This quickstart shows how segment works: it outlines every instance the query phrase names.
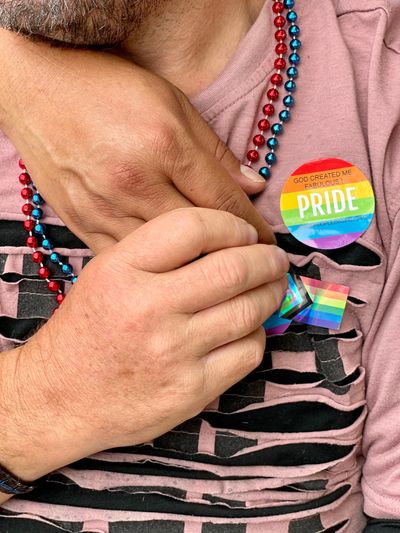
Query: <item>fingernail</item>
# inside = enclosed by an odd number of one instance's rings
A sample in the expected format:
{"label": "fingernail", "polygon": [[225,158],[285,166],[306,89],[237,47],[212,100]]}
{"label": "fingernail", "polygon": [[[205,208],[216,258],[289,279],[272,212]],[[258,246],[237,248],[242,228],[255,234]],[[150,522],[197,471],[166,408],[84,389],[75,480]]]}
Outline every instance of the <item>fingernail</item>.
{"label": "fingernail", "polygon": [[245,165],[241,165],[240,168],[242,174],[249,180],[256,183],[265,183],[265,180],[255,171],[249,167]]}
{"label": "fingernail", "polygon": [[258,243],[259,239],[259,235],[257,229],[253,226],[251,224],[247,224],[248,232],[250,237],[250,241],[254,243]]}
{"label": "fingernail", "polygon": [[283,270],[286,272],[289,270],[289,261],[287,253],[282,249],[278,247],[276,247],[276,251],[277,255],[279,258],[279,262]]}

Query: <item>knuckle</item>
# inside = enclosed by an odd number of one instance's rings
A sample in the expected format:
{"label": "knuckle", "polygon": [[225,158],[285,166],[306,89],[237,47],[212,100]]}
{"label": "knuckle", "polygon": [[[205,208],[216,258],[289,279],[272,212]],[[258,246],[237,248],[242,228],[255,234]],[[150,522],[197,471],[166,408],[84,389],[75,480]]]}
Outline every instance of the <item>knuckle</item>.
{"label": "knuckle", "polygon": [[216,160],[221,162],[226,159],[231,157],[231,153],[227,146],[224,144],[222,140],[218,138],[214,149],[214,156]]}
{"label": "knuckle", "polygon": [[249,350],[249,355],[248,359],[250,363],[252,369],[257,368],[262,362],[264,357],[265,343],[265,333],[260,334],[250,343]]}
{"label": "knuckle", "polygon": [[232,322],[242,329],[246,332],[250,332],[254,330],[259,324],[260,320],[260,313],[255,304],[248,296],[243,296],[243,297],[232,301],[232,306],[231,310],[232,316]]}
{"label": "knuckle", "polygon": [[230,212],[235,214],[239,216],[244,212],[243,208],[243,204],[246,200],[244,193],[242,194],[238,191],[233,188],[232,189],[223,191],[223,194],[220,194],[215,203],[217,209]]}
{"label": "knuckle", "polygon": [[214,255],[214,260],[213,271],[212,273],[218,284],[229,290],[230,289],[236,289],[244,286],[249,276],[249,266],[244,257],[239,253],[231,250],[229,251],[224,251]]}
{"label": "knuckle", "polygon": [[177,232],[181,236],[183,235],[192,242],[193,248],[197,248],[200,250],[205,247],[207,239],[207,230],[205,222],[200,214],[199,209],[190,207],[188,208],[183,208],[174,210],[167,215],[170,219],[171,225],[173,226],[172,230]]}

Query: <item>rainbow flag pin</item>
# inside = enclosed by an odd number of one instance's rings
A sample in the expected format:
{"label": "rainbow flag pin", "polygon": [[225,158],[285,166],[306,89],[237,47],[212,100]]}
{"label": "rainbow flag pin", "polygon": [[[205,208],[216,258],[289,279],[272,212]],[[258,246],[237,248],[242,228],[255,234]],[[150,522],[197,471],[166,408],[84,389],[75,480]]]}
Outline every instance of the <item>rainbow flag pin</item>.
{"label": "rainbow flag pin", "polygon": [[292,322],[326,328],[333,330],[338,330],[340,329],[349,293],[349,287],[341,285],[302,276],[298,276],[288,273],[288,290],[282,302],[280,309],[273,314],[264,324],[267,335],[279,335],[284,333],[289,327]]}

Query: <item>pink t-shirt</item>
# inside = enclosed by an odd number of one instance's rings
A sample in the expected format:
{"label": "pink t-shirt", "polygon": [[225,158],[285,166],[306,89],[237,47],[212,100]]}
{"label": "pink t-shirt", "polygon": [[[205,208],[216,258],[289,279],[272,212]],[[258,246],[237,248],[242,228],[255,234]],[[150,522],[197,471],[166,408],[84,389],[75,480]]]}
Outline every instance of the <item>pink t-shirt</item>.
{"label": "pink t-shirt", "polygon": [[[270,338],[262,366],[214,402],[205,412],[148,445],[103,452],[56,473],[38,493],[8,501],[0,518],[5,524],[20,523],[23,532],[40,520],[43,528],[31,531],[105,532],[220,533],[310,533],[328,531],[360,533],[365,525],[364,513],[375,518],[400,518],[400,351],[396,334],[400,312],[399,211],[400,135],[400,4],[398,0],[298,0],[296,8],[302,32],[301,66],[293,118],[285,128],[272,178],[255,204],[278,235],[280,244],[290,253],[291,262],[306,275],[350,286],[350,296],[340,331],[293,326],[283,335]],[[291,172],[305,162],[326,157],[341,158],[358,166],[370,180],[376,195],[376,214],[370,228],[356,243],[330,254],[308,249],[289,237],[280,215],[279,200],[282,187]],[[271,11],[269,1],[219,78],[193,100],[195,107],[241,161],[245,159],[265,98],[274,58]],[[3,221],[0,245],[0,345],[4,349],[24,339],[40,317],[49,317],[52,305],[30,262],[28,249],[23,247],[23,230],[16,234],[14,221],[21,221],[17,156],[11,143],[3,136],[0,142],[0,217]],[[69,235],[53,228],[64,253],[78,270],[90,254]],[[51,213],[44,222],[57,226],[61,222]]]}

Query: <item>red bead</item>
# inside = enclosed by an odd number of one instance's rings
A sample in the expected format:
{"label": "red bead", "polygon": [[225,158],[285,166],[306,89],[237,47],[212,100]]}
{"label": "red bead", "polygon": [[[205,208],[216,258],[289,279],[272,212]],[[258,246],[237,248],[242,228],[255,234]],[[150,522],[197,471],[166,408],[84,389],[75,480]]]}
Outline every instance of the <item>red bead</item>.
{"label": "red bead", "polygon": [[267,91],[267,96],[269,100],[277,100],[279,97],[279,92],[277,89],[273,88],[272,88]]}
{"label": "red bead", "polygon": [[31,220],[25,220],[23,223],[23,224],[25,231],[29,232],[33,231],[33,230],[35,226],[35,221]]}
{"label": "red bead", "polygon": [[26,241],[26,244],[28,247],[35,248],[38,246],[38,242],[36,238],[33,236],[29,236]]}
{"label": "red bead", "polygon": [[260,131],[265,131],[269,129],[270,127],[270,122],[266,119],[261,119],[258,123],[258,127]]}
{"label": "red bead", "polygon": [[273,104],[266,104],[263,108],[263,113],[267,116],[271,116],[275,113],[275,109]]}
{"label": "red bead", "polygon": [[48,283],[48,289],[53,292],[58,292],[59,289],[60,291],[60,283],[56,281],[53,280]]}
{"label": "red bead", "polygon": [[50,268],[44,267],[40,267],[42,268],[39,268],[38,274],[41,279],[45,279],[49,278],[49,277],[51,273],[49,269]]}
{"label": "red bead", "polygon": [[275,39],[278,41],[283,41],[286,39],[287,35],[286,31],[282,29],[280,29],[275,32]]}
{"label": "red bead", "polygon": [[22,185],[27,185],[31,184],[32,181],[28,173],[21,173],[19,177],[19,180]]}
{"label": "red bead", "polygon": [[282,70],[285,69],[286,65],[286,60],[283,58],[277,58],[274,63],[274,68],[278,70]]}
{"label": "red bead", "polygon": [[58,295],[57,293],[56,300],[59,305],[64,301],[65,297],[66,296],[62,293],[59,293]]}
{"label": "red bead", "polygon": [[273,8],[272,8],[274,13],[282,13],[284,9],[284,6],[282,2],[278,1],[274,3]]}
{"label": "red bead", "polygon": [[257,150],[251,150],[247,153],[247,157],[249,161],[254,162],[258,161],[259,157],[259,154]]}
{"label": "red bead", "polygon": [[272,75],[271,80],[272,84],[275,85],[281,85],[283,82],[283,78],[280,74],[276,73]]}
{"label": "red bead", "polygon": [[44,256],[45,255],[41,252],[37,251],[32,254],[32,261],[39,264],[42,263]]}
{"label": "red bead", "polygon": [[254,136],[253,141],[254,145],[260,147],[264,145],[265,143],[265,139],[263,135],[257,134],[259,135]]}
{"label": "red bead", "polygon": [[26,169],[26,167],[21,158],[18,162],[20,168],[24,170]]}
{"label": "red bead", "polygon": [[23,199],[28,200],[32,198],[33,194],[32,188],[26,187],[21,190],[21,195]]}
{"label": "red bead", "polygon": [[286,20],[283,16],[279,15],[274,19],[274,23],[276,27],[281,28],[285,25],[286,21]]}
{"label": "red bead", "polygon": [[286,53],[287,51],[287,45],[284,43],[278,43],[275,48],[276,53],[280,55],[282,54],[282,55]]}
{"label": "red bead", "polygon": [[30,216],[32,213],[33,209],[33,205],[29,204],[30,203],[25,203],[22,207],[22,213],[27,216]]}

